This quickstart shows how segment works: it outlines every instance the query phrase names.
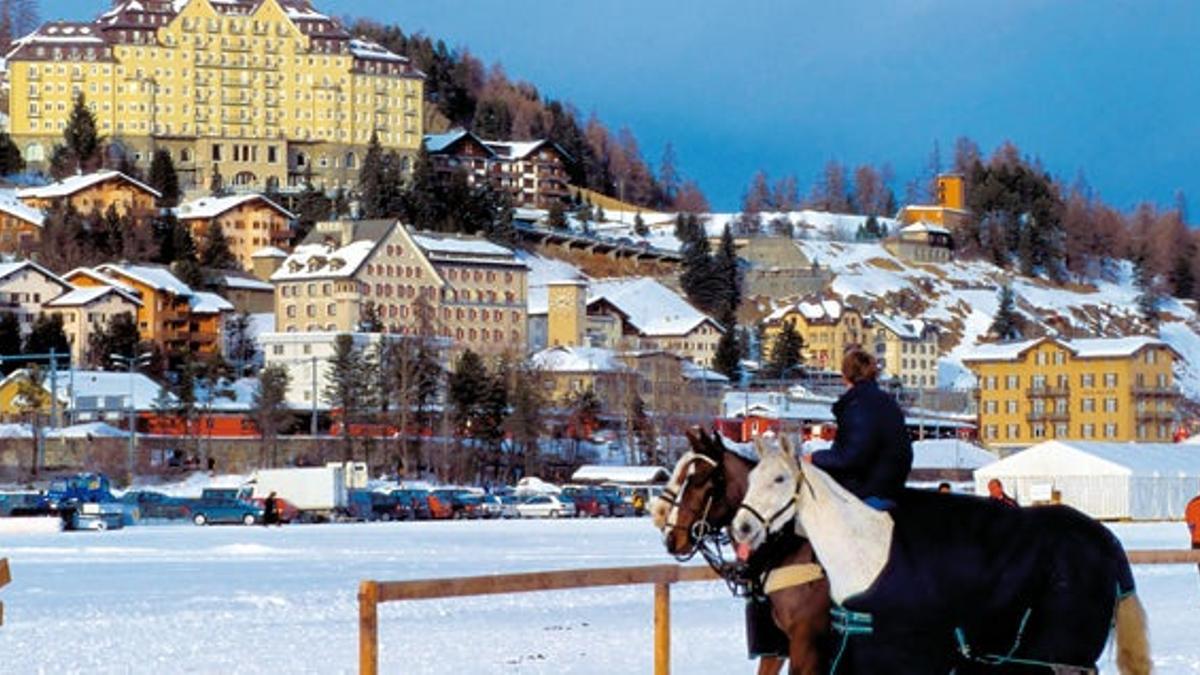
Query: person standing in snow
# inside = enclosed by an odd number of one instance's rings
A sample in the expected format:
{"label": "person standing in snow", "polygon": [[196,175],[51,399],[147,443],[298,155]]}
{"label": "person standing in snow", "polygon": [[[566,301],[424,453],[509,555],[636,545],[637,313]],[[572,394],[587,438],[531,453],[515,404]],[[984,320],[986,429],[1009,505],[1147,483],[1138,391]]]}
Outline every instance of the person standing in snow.
{"label": "person standing in snow", "polygon": [[842,375],[848,389],[833,406],[837,430],[832,446],[828,449],[804,456],[805,460],[827,472],[840,484],[873,508],[886,511],[894,508],[912,467],[913,452],[903,413],[893,396],[881,389],[877,383],[878,367],[875,357],[858,345],[851,345],[845,352],[842,363]]}
{"label": "person standing in snow", "polygon": [[1018,508],[1019,504],[1015,499],[1004,492],[1003,486],[1000,480],[994,478],[989,481],[988,486],[989,498],[1002,504],[1014,508]]}
{"label": "person standing in snow", "polygon": [[264,501],[263,525],[268,526],[279,523],[278,505],[275,491],[271,491]]}

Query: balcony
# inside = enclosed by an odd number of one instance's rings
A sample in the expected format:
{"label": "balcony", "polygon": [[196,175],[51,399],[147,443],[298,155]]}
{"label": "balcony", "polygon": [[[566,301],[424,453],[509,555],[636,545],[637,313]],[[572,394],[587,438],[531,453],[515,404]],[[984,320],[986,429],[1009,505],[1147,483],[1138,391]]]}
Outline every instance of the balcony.
{"label": "balcony", "polygon": [[1174,410],[1143,410],[1136,412],[1135,417],[1138,422],[1168,421],[1173,421],[1176,415]]}
{"label": "balcony", "polygon": [[1070,422],[1070,413],[1066,411],[1044,411],[1042,412],[1031,412],[1027,414],[1027,421],[1032,422]]}
{"label": "balcony", "polygon": [[1132,394],[1137,397],[1150,397],[1173,398],[1178,398],[1180,394],[1179,390],[1172,386],[1153,386],[1135,385],[1132,389]]}
{"label": "balcony", "polygon": [[232,78],[222,78],[221,83],[223,87],[232,87],[245,88],[253,86],[251,81],[241,81],[240,79]]}
{"label": "balcony", "polygon": [[1032,398],[1064,398],[1070,396],[1070,388],[1067,386],[1042,386],[1040,387],[1032,387],[1026,390],[1026,396]]}

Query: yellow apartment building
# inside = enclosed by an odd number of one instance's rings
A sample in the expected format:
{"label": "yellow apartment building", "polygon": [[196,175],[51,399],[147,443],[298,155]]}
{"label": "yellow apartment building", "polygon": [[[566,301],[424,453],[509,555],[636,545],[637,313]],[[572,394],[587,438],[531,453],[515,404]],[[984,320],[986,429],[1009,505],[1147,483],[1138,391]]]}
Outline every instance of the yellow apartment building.
{"label": "yellow apartment building", "polygon": [[1148,336],[1132,338],[1063,340],[1044,338],[1013,343],[980,346],[962,361],[977,375],[980,440],[994,448],[1022,448],[1048,439],[1167,442],[1172,439],[1176,420],[1175,404],[1180,394],[1174,385],[1173,366],[1178,355],[1168,344]]}
{"label": "yellow apartment building", "polygon": [[897,378],[906,389],[931,389],[937,387],[937,379],[939,352],[937,328],[931,323],[918,319],[906,319],[902,317],[887,315],[872,315],[865,330],[865,346],[875,355],[881,366],[884,375]]}
{"label": "yellow apartment building", "polygon": [[222,197],[206,197],[181,204],[176,211],[179,221],[188,226],[194,240],[200,243],[212,225],[218,225],[225,236],[231,252],[245,271],[253,270],[255,253],[267,247],[289,247],[290,223],[296,216],[264,196],[257,193]]}
{"label": "yellow apartment building", "polygon": [[168,268],[157,264],[103,264],[94,269],[79,268],[66,274],[65,278],[77,287],[113,286],[137,298],[141,303],[136,316],[141,339],[157,344],[169,358],[178,359],[189,353],[198,356],[218,354],[222,348],[223,316],[233,310],[233,305],[213,294],[195,291],[172,274]]}
{"label": "yellow apartment building", "polygon": [[785,324],[792,324],[804,341],[802,353],[806,367],[840,372],[842,355],[846,347],[852,344],[862,344],[865,337],[863,317],[858,311],[835,300],[812,298],[778,309],[764,319],[762,353],[763,361],[770,360],[775,341]]}
{"label": "yellow apartment building", "polygon": [[159,192],[146,184],[116,171],[102,171],[89,174],[73,176],[44,186],[25,188],[17,191],[16,197],[28,207],[45,211],[66,201],[80,214],[105,213],[111,205],[121,215],[130,215],[136,218],[148,218],[154,215],[157,201],[161,196]]}
{"label": "yellow apartment building", "polygon": [[77,93],[96,116],[99,134],[124,148],[144,171],[156,149],[167,149],[174,161],[184,190],[207,187],[218,173],[223,184],[251,190],[301,188],[310,175],[316,186],[330,189],[352,185],[373,134],[384,148],[399,151],[409,163],[422,141],[423,75],[406,59],[374,43],[354,38],[336,19],[317,10],[309,0],[119,0],[92,22],[50,22],[17,41],[8,58],[11,135],[31,168],[44,168],[61,138]]}
{"label": "yellow apartment building", "polygon": [[[468,348],[489,355],[525,353],[527,324],[527,267],[508,249],[479,238],[412,231],[395,220],[335,221],[318,223],[269,279],[275,286],[275,331],[283,333],[310,332],[357,332],[368,305],[373,305],[386,332],[412,334],[425,322],[434,334],[450,339],[456,349]],[[423,306],[430,312],[424,322],[419,314]]]}

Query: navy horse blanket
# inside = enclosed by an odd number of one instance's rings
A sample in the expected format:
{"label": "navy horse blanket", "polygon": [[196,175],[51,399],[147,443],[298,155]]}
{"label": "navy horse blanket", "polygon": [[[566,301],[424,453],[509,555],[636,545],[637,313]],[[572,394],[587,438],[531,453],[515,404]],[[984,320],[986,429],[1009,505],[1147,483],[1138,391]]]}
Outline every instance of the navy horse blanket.
{"label": "navy horse blanket", "polygon": [[[1069,506],[1048,506],[1017,509],[982,498],[905,489],[892,513],[895,525],[888,563],[869,590],[845,600],[844,609],[871,615],[872,634],[859,644],[863,649],[912,654],[927,652],[958,654],[966,648],[974,655],[1009,656],[1015,664],[1023,660],[1090,667],[1100,658],[1110,633],[1117,599],[1135,591],[1132,572],[1121,543],[1107,528]],[[890,672],[934,672],[946,667],[946,661],[916,658],[908,664],[898,657],[888,661]]]}

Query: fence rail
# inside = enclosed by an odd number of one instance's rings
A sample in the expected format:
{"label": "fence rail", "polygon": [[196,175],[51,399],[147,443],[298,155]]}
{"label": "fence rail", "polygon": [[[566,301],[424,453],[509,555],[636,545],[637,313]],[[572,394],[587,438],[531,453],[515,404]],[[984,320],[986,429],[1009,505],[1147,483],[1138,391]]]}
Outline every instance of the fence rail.
{"label": "fence rail", "polygon": [[[8,560],[6,559],[0,559],[0,589],[11,582],[11,575]],[[0,626],[3,626],[3,603],[0,603]]]}
{"label": "fence rail", "polygon": [[[501,594],[551,591],[624,585],[650,584],[654,586],[654,675],[670,675],[670,586],[675,583],[718,580],[717,575],[707,566],[665,565],[568,570],[404,581],[361,581],[359,589],[359,675],[377,675],[379,663],[378,634],[378,604],[387,602]],[[1200,564],[1200,550],[1159,550],[1132,550],[1127,553],[1132,564]]]}

